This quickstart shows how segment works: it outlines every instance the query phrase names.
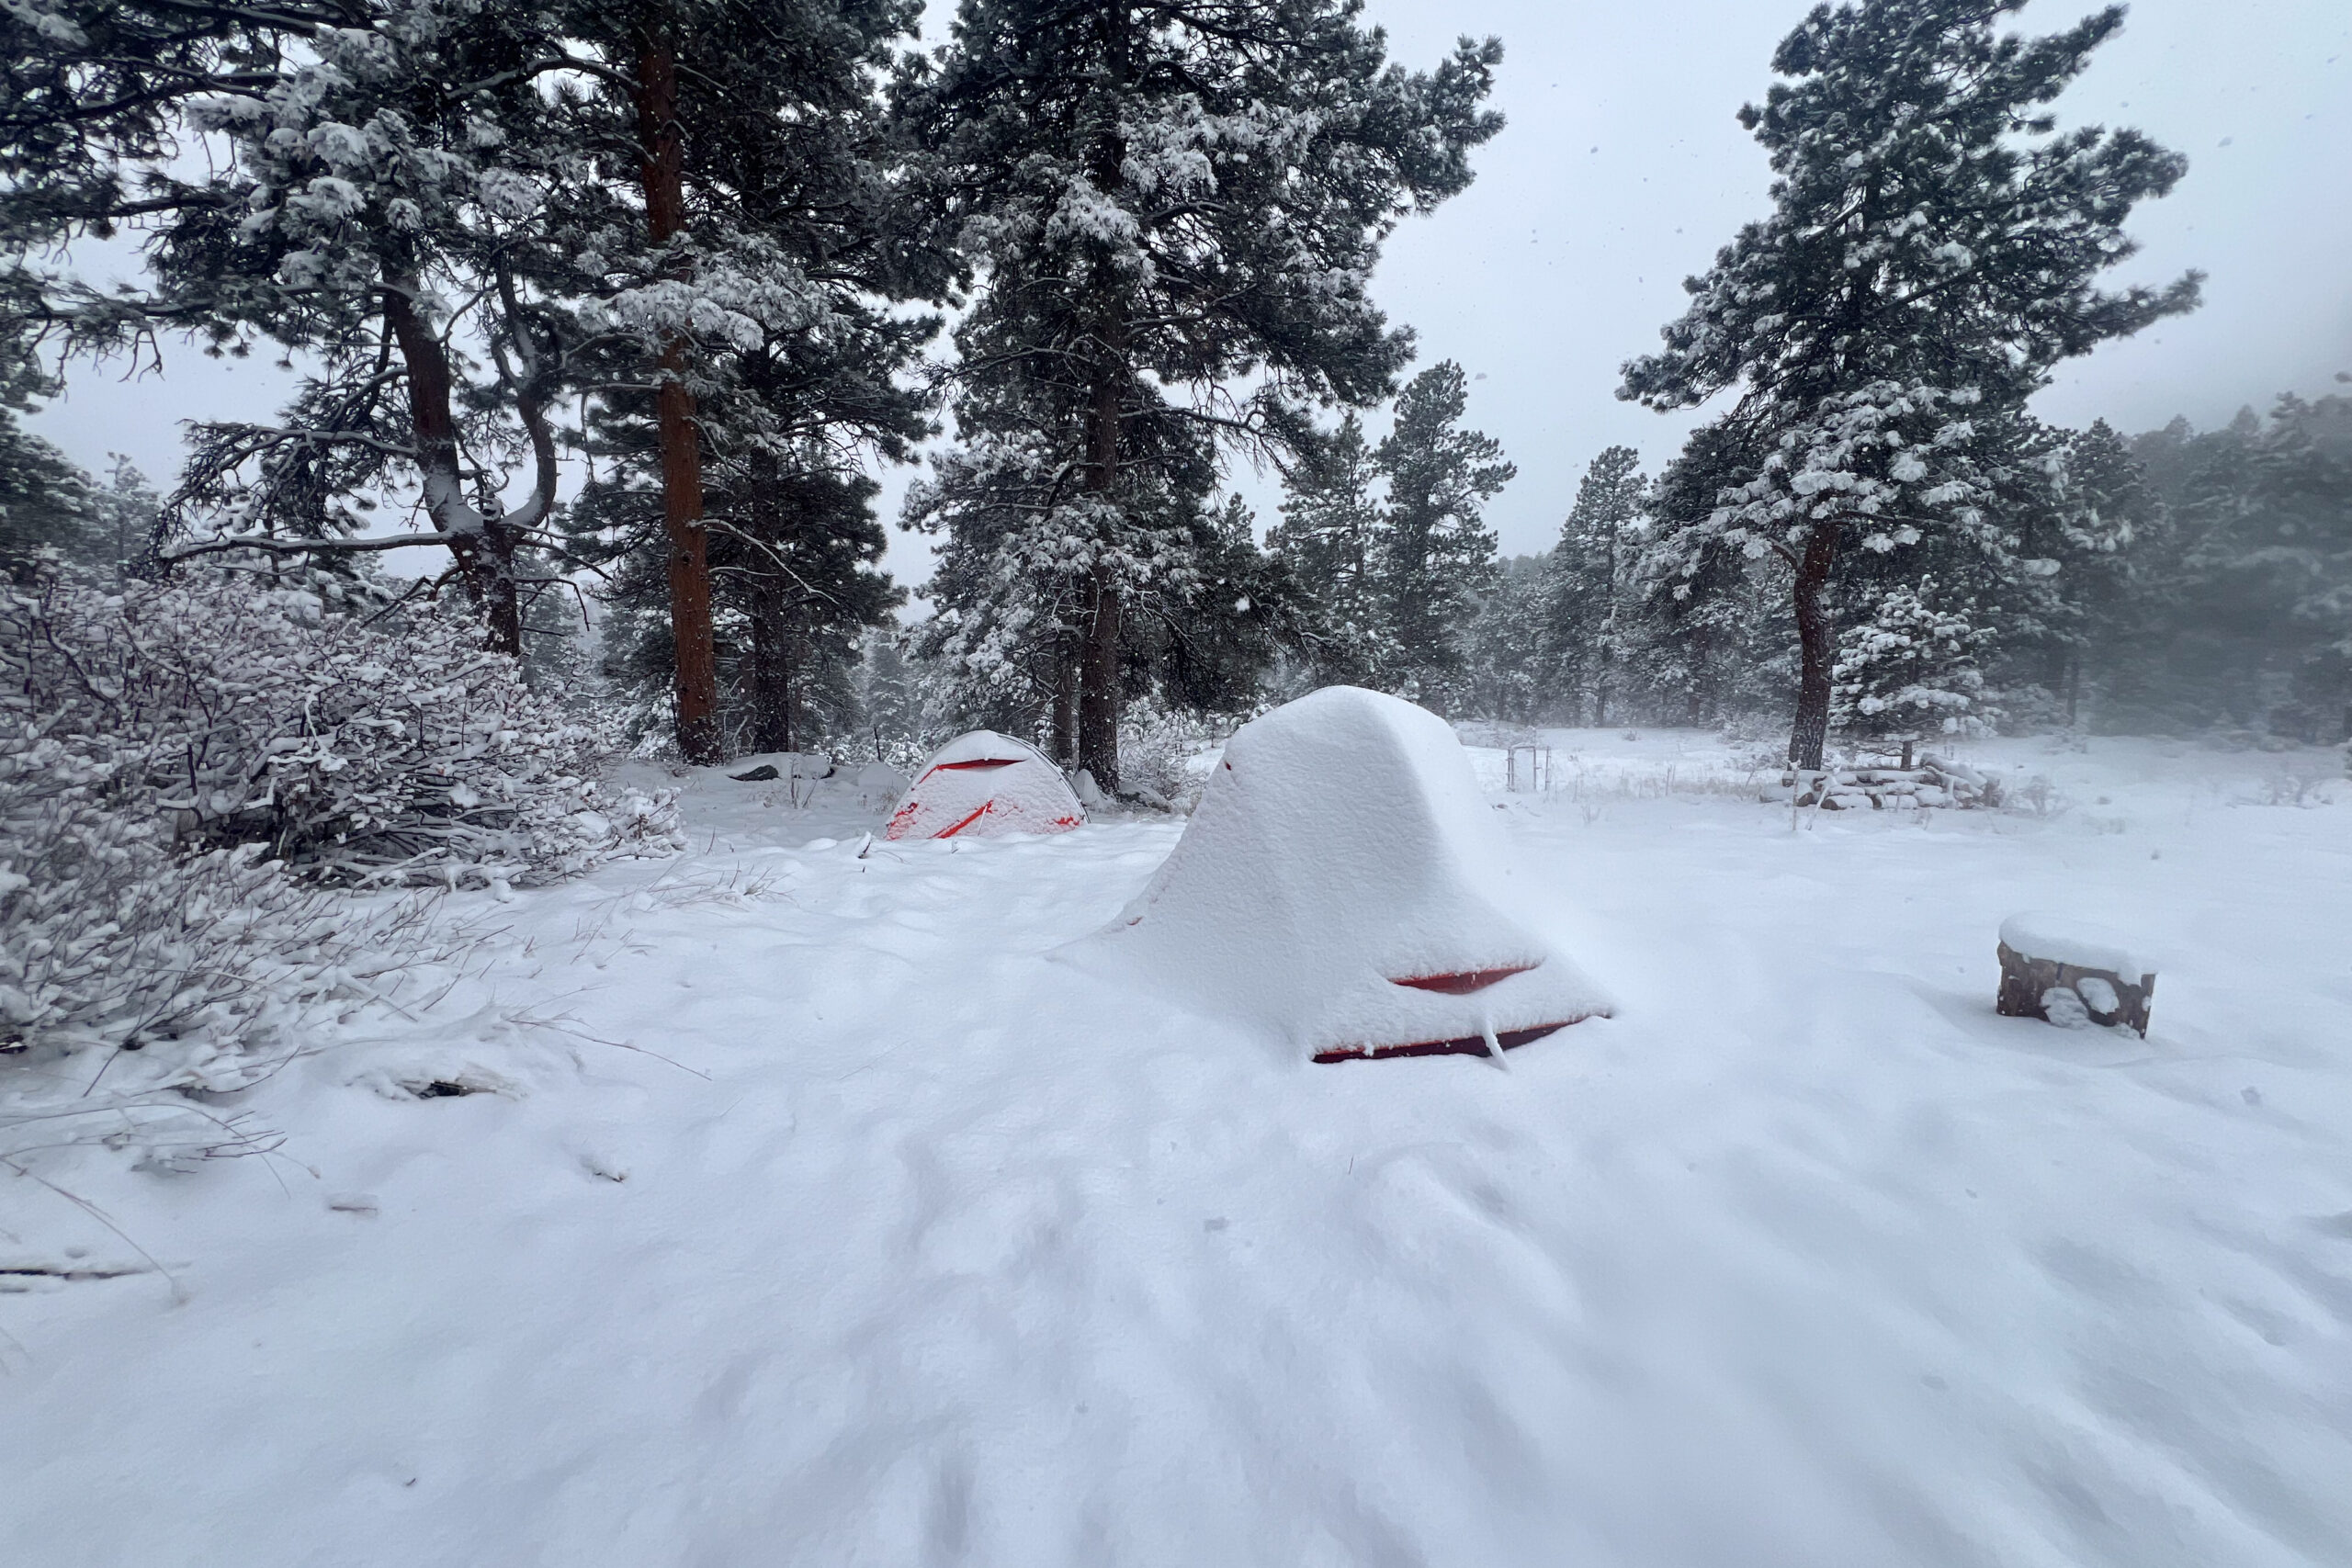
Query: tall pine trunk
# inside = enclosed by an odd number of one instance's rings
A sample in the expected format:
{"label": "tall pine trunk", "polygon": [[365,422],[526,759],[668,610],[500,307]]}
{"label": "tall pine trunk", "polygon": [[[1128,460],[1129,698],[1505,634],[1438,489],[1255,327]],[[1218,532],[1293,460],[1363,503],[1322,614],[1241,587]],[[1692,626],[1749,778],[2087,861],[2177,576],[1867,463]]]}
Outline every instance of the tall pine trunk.
{"label": "tall pine trunk", "polygon": [[1719,678],[1714,660],[1711,633],[1702,624],[1693,630],[1690,637],[1691,677],[1688,694],[1687,723],[1693,728],[1713,722],[1720,706],[1717,694]]}
{"label": "tall pine trunk", "polygon": [[1053,653],[1055,682],[1051,716],[1050,742],[1054,762],[1066,770],[1077,766],[1077,723],[1079,680],[1079,652],[1074,636],[1066,632],[1057,636]]}
{"label": "tall pine trunk", "polygon": [[[1112,540],[1104,533],[1088,588],[1085,626],[1079,652],[1077,735],[1078,763],[1105,794],[1115,794],[1119,787],[1118,726],[1123,640],[1121,588],[1109,557]],[[1087,459],[1085,488],[1103,507],[1116,504],[1122,412],[1126,375],[1127,321],[1123,279],[1097,277],[1086,419]],[[1099,9],[1097,22],[1103,28],[1109,95],[1114,101],[1124,97],[1133,65],[1130,7],[1124,1]],[[1114,117],[1105,117],[1093,126],[1089,143],[1090,174],[1099,190],[1116,192],[1124,182],[1125,145]]]}
{"label": "tall pine trunk", "polygon": [[[716,660],[698,442],[693,399],[684,381],[687,347],[683,334],[670,333],[662,343],[658,361],[657,420],[675,670],[676,738],[682,753],[690,762],[715,762],[721,755]],[[649,31],[641,38],[636,98],[642,153],[641,175],[650,240],[657,248],[676,237],[684,229],[684,145],[676,116],[677,61],[670,42]]]}
{"label": "tall pine trunk", "polygon": [[1831,708],[1836,629],[1827,596],[1838,541],[1838,523],[1827,521],[1816,523],[1797,562],[1792,592],[1800,641],[1801,669],[1797,708],[1790,745],[1791,764],[1799,770],[1816,771],[1822,767]]}
{"label": "tall pine trunk", "polygon": [[795,626],[780,581],[772,575],[756,578],[751,602],[752,728],[754,749],[765,751],[796,750],[793,694]]}
{"label": "tall pine trunk", "polygon": [[1609,704],[1613,670],[1617,621],[1618,566],[1617,525],[1613,518],[1607,522],[1603,557],[1604,597],[1597,654],[1599,671],[1596,682],[1596,728],[1607,728],[1609,724]]}
{"label": "tall pine trunk", "polygon": [[413,290],[395,287],[384,291],[384,318],[405,365],[412,428],[422,479],[424,504],[435,530],[447,536],[469,597],[486,618],[486,643],[492,651],[520,656],[521,618],[514,567],[516,542],[499,519],[486,517],[467,501],[452,403],[454,378],[445,344],[432,326],[417,310]]}
{"label": "tall pine trunk", "polygon": [[[1078,715],[1078,761],[1102,792],[1115,794],[1119,787],[1118,727],[1122,641],[1120,587],[1105,549],[1094,567],[1089,591],[1089,613],[1080,658]],[[1113,367],[1100,372],[1093,387],[1089,421],[1088,491],[1103,502],[1111,504],[1115,494],[1121,411],[1121,378]]]}

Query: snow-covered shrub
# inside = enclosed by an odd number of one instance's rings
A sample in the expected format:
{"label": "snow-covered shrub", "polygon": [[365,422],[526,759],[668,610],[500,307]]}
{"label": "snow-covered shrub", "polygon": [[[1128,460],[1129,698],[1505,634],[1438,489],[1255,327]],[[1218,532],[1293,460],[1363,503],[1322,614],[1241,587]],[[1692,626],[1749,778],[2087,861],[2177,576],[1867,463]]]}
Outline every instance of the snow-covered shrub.
{"label": "snow-covered shrub", "polygon": [[478,651],[469,627],[435,614],[374,623],[333,603],[326,581],[294,589],[217,573],[104,590],[51,574],[0,594],[0,1045],[42,1051],[175,1043],[170,1081],[212,1086],[276,1010],[329,997],[373,995],[368,971],[386,967],[388,937],[417,918],[413,906],[326,886],[419,881],[498,884],[569,873],[606,853],[666,852],[677,840],[667,802],[632,795],[613,803],[589,775],[605,750],[599,737],[521,685],[511,661]]}
{"label": "snow-covered shrub", "polygon": [[[86,769],[57,766],[64,758],[19,753],[0,762],[0,828],[6,835],[6,860],[0,863],[0,1043],[13,1049],[140,1048],[168,1040],[193,1043],[173,1059],[186,1080],[215,1088],[215,1069],[232,1062],[256,1021],[272,1007],[339,994],[351,984],[346,968],[375,923],[368,910],[344,911],[335,895],[299,881],[253,846],[186,854],[174,851],[167,820],[127,811]],[[51,777],[28,784],[28,772],[54,767]]]}
{"label": "snow-covered shrub", "polygon": [[1993,804],[2008,804],[2014,808],[2042,818],[2056,816],[2064,811],[2069,802],[2048,775],[2034,774],[2007,792],[2005,799],[1998,796]]}
{"label": "snow-covered shrub", "polygon": [[602,853],[666,852],[674,836],[665,802],[610,801],[594,776],[613,748],[603,729],[526,687],[513,660],[483,650],[464,618],[430,608],[401,615],[362,615],[334,579],[316,573],[293,587],[236,574],[188,573],[168,581],[103,590],[51,574],[0,604],[0,750],[21,771],[62,767],[85,779],[104,809],[166,818],[182,848],[257,845],[305,875],[345,882],[546,880],[578,871]]}
{"label": "snow-covered shrub", "polygon": [[1191,765],[1193,759],[1216,747],[1219,733],[1209,721],[1194,716],[1164,710],[1153,705],[1138,705],[1122,722],[1120,745],[1122,784],[1125,790],[1154,807],[1187,813],[1197,804],[1207,775]]}

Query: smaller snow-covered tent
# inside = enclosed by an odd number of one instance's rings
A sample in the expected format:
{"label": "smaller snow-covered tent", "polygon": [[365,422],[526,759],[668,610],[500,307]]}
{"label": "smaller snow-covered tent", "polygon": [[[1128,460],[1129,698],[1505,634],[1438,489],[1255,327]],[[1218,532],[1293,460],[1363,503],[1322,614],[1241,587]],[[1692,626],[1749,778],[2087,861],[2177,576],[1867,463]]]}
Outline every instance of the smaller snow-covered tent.
{"label": "smaller snow-covered tent", "polygon": [[885,835],[890,840],[1061,832],[1084,822],[1083,808],[1058,770],[1033,746],[993,731],[974,731],[947,743],[929,759],[891,813]]}
{"label": "smaller snow-covered tent", "polygon": [[1318,1061],[1508,1050],[1611,1010],[1597,987],[1511,911],[1518,897],[1506,845],[1463,750],[1443,720],[1408,702],[1359,688],[1324,688],[1244,726],[1230,740],[1181,840],[1148,885],[1111,927],[1073,945],[1070,957],[1180,998],[1199,1010],[1276,1032]]}

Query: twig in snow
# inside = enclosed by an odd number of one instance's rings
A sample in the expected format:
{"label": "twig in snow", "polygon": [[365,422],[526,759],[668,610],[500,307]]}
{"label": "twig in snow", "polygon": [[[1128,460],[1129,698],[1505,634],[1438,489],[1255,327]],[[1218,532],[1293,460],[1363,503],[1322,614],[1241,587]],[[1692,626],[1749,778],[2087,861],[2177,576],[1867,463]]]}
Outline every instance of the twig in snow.
{"label": "twig in snow", "polygon": [[569,1015],[560,1015],[551,1019],[535,1018],[525,1012],[516,1011],[503,1015],[505,1021],[520,1027],[542,1029],[597,1044],[646,1055],[707,1081],[710,1081],[710,1075],[650,1049],[626,1042],[608,1040],[591,1034],[580,1028]]}
{"label": "twig in snow", "polygon": [[19,1176],[32,1180],[89,1214],[134,1251],[169,1283],[175,1305],[185,1304],[188,1298],[187,1293],[175,1276],[95,1203],[30,1170],[13,1158],[0,1156],[0,1166],[5,1166]]}

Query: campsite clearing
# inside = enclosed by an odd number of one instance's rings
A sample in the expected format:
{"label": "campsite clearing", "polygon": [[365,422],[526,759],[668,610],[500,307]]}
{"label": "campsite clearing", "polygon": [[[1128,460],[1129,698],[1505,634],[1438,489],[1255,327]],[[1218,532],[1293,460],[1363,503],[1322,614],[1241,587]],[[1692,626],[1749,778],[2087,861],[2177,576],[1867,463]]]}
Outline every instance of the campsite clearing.
{"label": "campsite clearing", "polygon": [[[1479,755],[1545,934],[1611,991],[1621,1010],[1510,1054],[1332,1069],[1049,957],[1130,900],[1179,836],[1174,821],[1106,823],[1052,837],[858,846],[879,811],[701,774],[685,797],[694,854],[462,908],[503,932],[430,1013],[357,1013],[241,1106],[288,1136],[281,1153],[165,1175],[96,1147],[38,1167],[118,1227],[20,1179],[2,1185],[12,1262],[83,1269],[0,1299],[0,1383],[14,1449],[0,1539],[40,1563],[745,1563],[1684,1565],[1966,1564],[2307,1568],[2352,1561],[2352,807],[2266,781],[2308,761],[2135,741],[1988,743],[1974,760],[2039,791],[2038,808],[1792,816],[1712,737],[1555,733],[1555,792],[1506,794],[1501,750]],[[1996,1017],[1996,931],[2020,908],[2099,918],[2170,956],[2150,1038]]]}

